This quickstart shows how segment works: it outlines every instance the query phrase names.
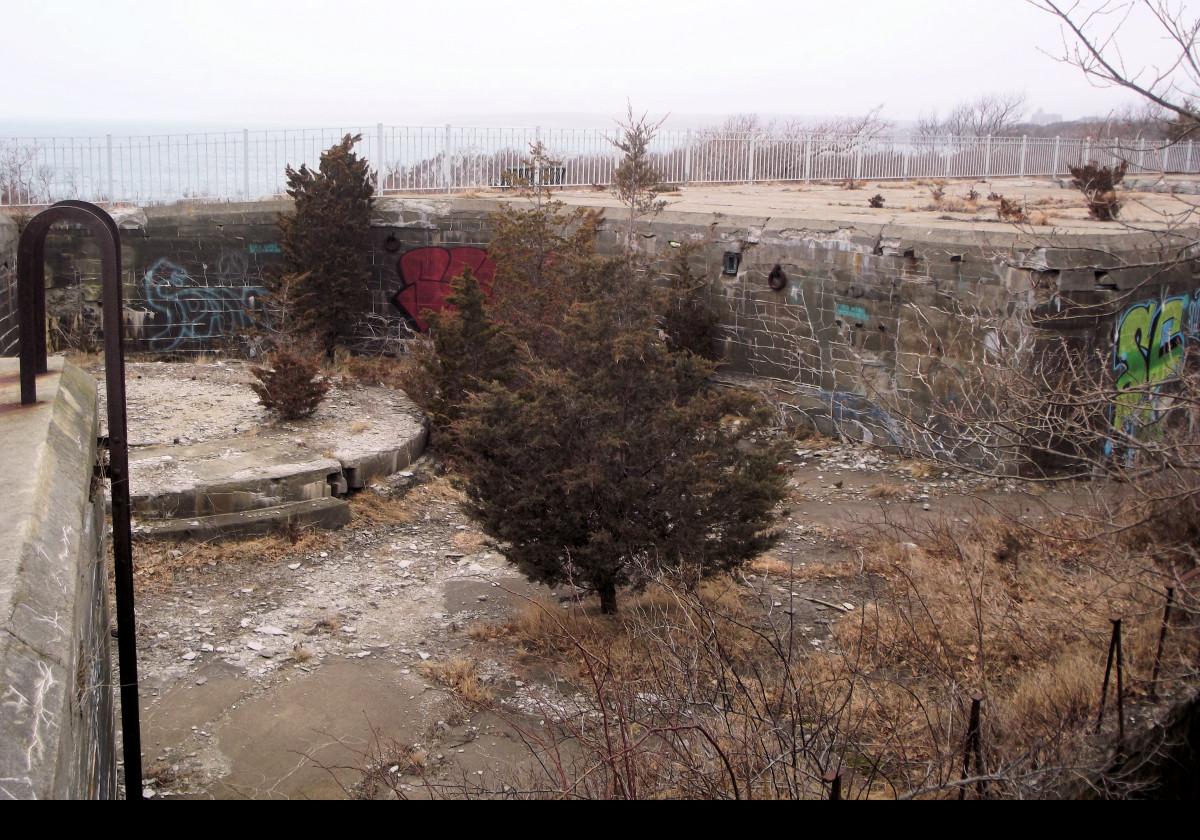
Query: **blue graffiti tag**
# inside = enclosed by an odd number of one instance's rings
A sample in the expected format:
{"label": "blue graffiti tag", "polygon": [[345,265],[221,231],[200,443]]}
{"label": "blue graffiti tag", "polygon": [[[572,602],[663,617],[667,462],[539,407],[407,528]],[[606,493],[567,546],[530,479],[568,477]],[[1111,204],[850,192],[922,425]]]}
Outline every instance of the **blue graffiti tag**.
{"label": "blue graffiti tag", "polygon": [[853,306],[837,303],[835,306],[835,314],[839,317],[845,318],[863,323],[867,322],[869,318],[865,308],[858,306]]}
{"label": "blue graffiti tag", "polygon": [[247,328],[253,325],[253,314],[266,293],[262,288],[255,286],[231,286],[208,287],[195,285],[185,269],[164,258],[154,263],[143,279],[144,301],[151,311],[133,312],[129,319],[138,339],[151,350],[164,351],[195,348],[234,330]]}

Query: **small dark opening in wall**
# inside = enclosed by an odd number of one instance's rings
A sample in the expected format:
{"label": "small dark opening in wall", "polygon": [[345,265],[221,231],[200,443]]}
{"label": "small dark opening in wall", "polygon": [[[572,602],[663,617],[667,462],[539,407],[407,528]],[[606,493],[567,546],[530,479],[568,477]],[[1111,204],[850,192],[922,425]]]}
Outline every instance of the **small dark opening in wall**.
{"label": "small dark opening in wall", "polygon": [[886,327],[883,323],[878,326],[878,330],[882,333],[886,333]]}
{"label": "small dark opening in wall", "polygon": [[394,233],[390,233],[384,242],[384,247],[386,251],[393,253],[400,249],[400,242]]}
{"label": "small dark opening in wall", "polygon": [[962,254],[951,254],[950,258],[951,263],[962,262],[964,258]]}
{"label": "small dark opening in wall", "polygon": [[740,267],[741,258],[741,254],[737,252],[724,252],[723,274],[732,276],[737,275]]}
{"label": "small dark opening in wall", "polygon": [[836,326],[840,327],[844,325],[843,324],[842,320],[838,319],[834,321],[835,325]]}
{"label": "small dark opening in wall", "polygon": [[780,291],[787,285],[788,279],[780,264],[776,264],[771,271],[768,277],[768,284],[771,289],[776,291]]}

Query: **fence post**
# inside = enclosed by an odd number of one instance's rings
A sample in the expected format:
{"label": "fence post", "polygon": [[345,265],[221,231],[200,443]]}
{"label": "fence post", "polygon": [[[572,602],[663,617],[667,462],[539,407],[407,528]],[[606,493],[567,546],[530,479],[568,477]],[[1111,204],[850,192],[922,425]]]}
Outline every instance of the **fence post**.
{"label": "fence post", "polygon": [[[541,184],[541,166],[539,162],[534,168],[533,174],[533,183],[536,187]],[[541,146],[541,126],[536,124],[534,128],[535,145]]]}
{"label": "fence post", "polygon": [[1161,662],[1168,630],[1175,588],[1172,584],[1166,588],[1166,598],[1158,642],[1151,675],[1149,695],[1152,700],[1156,700],[1158,696],[1157,684],[1161,666]]}
{"label": "fence post", "polygon": [[445,132],[443,158],[443,181],[445,191],[448,195],[451,191],[450,170],[451,138],[451,125],[446,123]]}
{"label": "fence post", "polygon": [[983,177],[986,179],[990,178],[990,164],[992,145],[992,138],[990,135],[986,138],[985,145],[985,164]]}
{"label": "fence post", "polygon": [[[986,771],[982,751],[981,726],[981,703],[985,696],[982,692],[976,689],[972,691],[970,695],[972,702],[967,733],[964,747],[963,766],[963,776],[964,780],[970,777],[972,755],[974,758],[974,771],[976,776],[982,777]],[[981,796],[986,792],[987,783],[981,779],[977,783],[977,793]],[[959,787],[959,800],[965,799],[965,787]]]}
{"label": "fence post", "polygon": [[811,131],[806,134],[805,145],[804,179],[807,182],[811,180],[811,153],[812,133]]}
{"label": "fence post", "polygon": [[1123,684],[1123,656],[1121,640],[1123,615],[1115,613],[1110,619],[1113,627],[1101,695],[1100,708],[1096,724],[1097,731],[1103,723],[1108,690],[1115,654],[1117,677],[1117,688],[1116,695],[1118,722],[1118,752],[1122,752],[1124,741]]}
{"label": "fence post", "polygon": [[690,186],[691,176],[692,156],[693,138],[691,129],[688,129],[686,134],[683,181],[685,186]]}
{"label": "fence post", "polygon": [[1089,162],[1090,157],[1091,137],[1086,137],[1084,143],[1083,154],[1080,162],[1080,166],[1086,166]]}
{"label": "fence post", "polygon": [[376,179],[378,187],[378,191],[381,195],[385,184],[384,174],[385,168],[384,135],[383,122],[377,123],[376,149]]}
{"label": "fence post", "polygon": [[911,143],[906,142],[903,153],[902,176],[902,180],[907,182],[909,175],[912,148]]}
{"label": "fence post", "polygon": [[1027,136],[1023,136],[1021,145],[1019,169],[1019,173],[1018,177],[1024,177],[1025,173],[1027,142]]}
{"label": "fence post", "polygon": [[250,196],[249,181],[249,134],[248,129],[243,128],[243,194],[248,200]]}
{"label": "fence post", "polygon": [[829,790],[828,801],[841,801],[841,772],[832,768],[822,775],[822,781],[830,785]]}
{"label": "fence post", "polygon": [[862,146],[860,142],[856,147],[856,158],[855,181],[861,180],[862,164]]}
{"label": "fence post", "polygon": [[113,162],[113,149],[112,134],[106,134],[107,158],[107,184],[108,200],[111,206],[115,201]]}
{"label": "fence post", "polygon": [[1189,139],[1188,146],[1185,172],[1190,174],[1192,170],[1192,164],[1193,140]]}
{"label": "fence post", "polygon": [[947,143],[949,150],[946,157],[946,163],[944,177],[949,179],[951,175],[951,171],[952,161],[955,151],[954,152],[955,138],[952,136],[947,136]]}
{"label": "fence post", "polygon": [[755,178],[755,160],[756,144],[757,138],[754,136],[750,136],[748,144],[748,162],[747,183],[753,185]]}
{"label": "fence post", "polygon": [[1051,175],[1053,177],[1057,177],[1058,173],[1059,158],[1060,152],[1060,137],[1056,135],[1055,140],[1053,156],[1053,161]]}

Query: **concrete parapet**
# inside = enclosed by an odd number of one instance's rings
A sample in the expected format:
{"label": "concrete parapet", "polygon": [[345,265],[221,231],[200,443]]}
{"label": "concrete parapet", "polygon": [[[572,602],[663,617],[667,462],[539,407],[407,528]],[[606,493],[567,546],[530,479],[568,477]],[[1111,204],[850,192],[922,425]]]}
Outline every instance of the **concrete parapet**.
{"label": "concrete parapet", "polygon": [[0,710],[0,798],[35,799],[111,798],[116,794],[113,705],[103,497],[93,479],[98,428],[96,384],[81,370],[52,357],[49,372],[38,377],[39,403],[20,406],[17,360],[0,358],[0,447],[6,467],[5,514],[0,523],[0,666],[4,673]]}

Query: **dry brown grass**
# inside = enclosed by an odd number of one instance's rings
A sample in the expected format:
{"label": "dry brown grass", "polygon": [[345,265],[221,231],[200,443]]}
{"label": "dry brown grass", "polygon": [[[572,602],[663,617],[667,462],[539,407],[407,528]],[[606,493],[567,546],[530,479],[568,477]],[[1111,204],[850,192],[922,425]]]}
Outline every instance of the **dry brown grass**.
{"label": "dry brown grass", "polygon": [[767,554],[754,559],[749,566],[749,570],[754,573],[778,578],[791,579],[793,572],[793,565],[791,561],[782,560],[771,555]]}
{"label": "dry brown grass", "polygon": [[[710,732],[723,760],[698,741],[674,740],[665,754],[639,754],[633,774],[644,789],[668,796],[731,795],[730,773],[757,796],[820,796],[823,790],[813,782],[828,759],[841,765],[847,788],[857,796],[890,796],[923,789],[931,797],[955,796],[962,771],[962,747],[972,688],[984,692],[984,743],[995,796],[1035,794],[1062,778],[1061,769],[1087,763],[1096,737],[1087,730],[1096,713],[1113,612],[1124,613],[1127,701],[1145,694],[1163,602],[1156,572],[1129,554],[1113,555],[1110,544],[1061,527],[1051,536],[998,517],[979,517],[960,529],[941,523],[900,543],[890,538],[868,546],[862,561],[801,566],[767,554],[750,567],[765,576],[794,581],[833,577],[874,593],[859,609],[836,616],[831,639],[814,647],[792,626],[765,623],[756,601],[729,580],[713,580],[694,592],[665,581],[626,601],[617,617],[536,602],[506,625],[479,625],[468,632],[473,640],[515,643],[521,660],[537,655],[590,697],[589,714],[607,714],[642,732],[660,723],[678,722],[682,698],[687,698],[688,721]],[[1188,671],[1200,653],[1193,633],[1168,637],[1167,669]],[[592,731],[581,737],[603,765],[617,748]]]}
{"label": "dry brown grass", "polygon": [[[977,687],[987,696],[987,723],[991,760],[1001,766],[1077,761],[1086,736],[1083,724],[1096,713],[1113,613],[1125,614],[1124,641],[1127,693],[1134,698],[1145,692],[1157,636],[1162,600],[1155,571],[1113,556],[1100,543],[1043,534],[1000,518],[982,517],[960,532],[943,526],[926,535],[923,551],[884,546],[867,559],[866,572],[889,581],[888,591],[856,615],[843,618],[833,631],[841,649],[852,652],[858,677],[870,688],[851,703],[869,736],[888,746],[889,760],[917,756],[924,762],[951,760],[939,752],[938,741],[961,727],[966,692]],[[1195,651],[1195,640],[1175,640],[1177,660],[1180,646]],[[948,764],[941,773],[948,778],[953,768]],[[844,679],[853,676],[843,663]]]}
{"label": "dry brown grass", "polygon": [[904,486],[887,483],[882,483],[873,486],[867,489],[866,494],[869,498],[876,499],[883,499],[892,500],[901,498],[907,495],[907,490]]}
{"label": "dry brown grass", "polygon": [[932,476],[934,472],[934,468],[929,463],[915,460],[902,463],[898,467],[898,469],[905,472],[914,478],[926,478]]}
{"label": "dry brown grass", "polygon": [[473,707],[485,707],[491,704],[492,692],[480,682],[477,665],[474,660],[463,658],[455,658],[445,662],[424,662],[418,667],[421,673],[438,684],[450,689],[459,700]]}
{"label": "dry brown grass", "polygon": [[943,198],[935,200],[922,209],[932,212],[955,213],[974,213],[978,211],[978,204],[955,196],[944,196]]}
{"label": "dry brown grass", "polygon": [[135,578],[139,585],[170,585],[177,575],[192,573],[204,568],[224,564],[238,566],[277,562],[288,557],[324,550],[336,549],[341,543],[339,534],[315,528],[286,528],[273,534],[242,540],[215,541],[196,543],[178,543],[145,538],[136,540],[133,545],[133,561]]}
{"label": "dry brown grass", "polygon": [[349,499],[352,521],[357,525],[407,524],[422,519],[434,503],[459,503],[462,499],[462,494],[454,488],[446,478],[439,477],[434,480],[415,487],[403,496],[397,497],[371,492],[358,493]]}
{"label": "dry brown grass", "polygon": [[426,410],[436,395],[436,387],[425,364],[436,358],[432,343],[428,338],[421,336],[408,341],[409,353],[398,358],[387,356],[348,356],[340,360],[339,372],[366,385],[381,385],[402,391],[420,407]]}
{"label": "dry brown grass", "polygon": [[487,543],[486,538],[481,534],[475,532],[465,531],[457,531],[451,538],[450,543],[451,547],[455,552],[467,554],[473,554],[483,550]]}
{"label": "dry brown grass", "polygon": [[371,422],[367,421],[357,421],[352,423],[349,429],[350,434],[357,435],[364,433],[372,428]]}

